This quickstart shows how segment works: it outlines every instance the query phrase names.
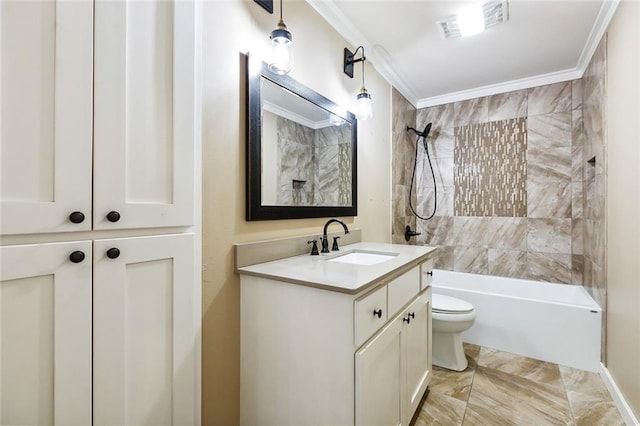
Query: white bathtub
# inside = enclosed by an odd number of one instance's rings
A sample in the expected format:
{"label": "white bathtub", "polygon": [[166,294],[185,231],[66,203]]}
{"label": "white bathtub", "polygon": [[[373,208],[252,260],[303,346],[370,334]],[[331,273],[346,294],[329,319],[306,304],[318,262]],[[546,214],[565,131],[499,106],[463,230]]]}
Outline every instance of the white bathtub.
{"label": "white bathtub", "polygon": [[474,304],[477,315],[474,325],[462,335],[463,341],[487,347],[593,372],[600,371],[601,325],[602,310],[582,286],[558,284],[438,270],[433,271],[433,292],[460,298]]}

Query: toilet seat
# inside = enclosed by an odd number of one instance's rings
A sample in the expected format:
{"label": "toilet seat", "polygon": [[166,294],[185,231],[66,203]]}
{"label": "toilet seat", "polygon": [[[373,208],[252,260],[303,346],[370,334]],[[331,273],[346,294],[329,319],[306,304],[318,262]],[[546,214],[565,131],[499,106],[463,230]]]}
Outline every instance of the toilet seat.
{"label": "toilet seat", "polygon": [[432,293],[432,312],[444,314],[467,314],[473,312],[474,308],[472,304],[462,300],[452,297],[440,294]]}

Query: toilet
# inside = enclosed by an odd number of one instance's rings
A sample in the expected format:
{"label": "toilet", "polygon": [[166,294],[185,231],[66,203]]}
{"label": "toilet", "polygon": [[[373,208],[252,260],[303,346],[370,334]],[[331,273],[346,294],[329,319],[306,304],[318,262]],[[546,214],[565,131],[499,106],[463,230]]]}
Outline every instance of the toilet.
{"label": "toilet", "polygon": [[472,326],[476,317],[476,313],[472,304],[463,300],[440,294],[432,293],[432,361],[433,365],[444,368],[457,371],[461,371],[465,370],[468,364],[464,351],[461,336],[461,334]]}

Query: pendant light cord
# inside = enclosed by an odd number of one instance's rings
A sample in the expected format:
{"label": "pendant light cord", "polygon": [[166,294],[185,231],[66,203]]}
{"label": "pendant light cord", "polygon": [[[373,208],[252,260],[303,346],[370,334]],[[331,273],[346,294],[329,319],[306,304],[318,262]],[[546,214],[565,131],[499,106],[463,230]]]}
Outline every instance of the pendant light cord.
{"label": "pendant light cord", "polygon": [[[412,212],[416,217],[422,220],[428,220],[432,219],[435,215],[437,207],[437,188],[434,170],[432,164],[429,153],[427,141],[423,136],[418,136],[416,140],[416,145],[413,171],[411,179],[409,199],[409,205]],[[419,142],[421,137],[425,140],[423,141],[426,154],[431,172],[434,185],[434,204],[433,211],[429,217],[424,217],[418,214],[414,208],[412,202],[412,194],[417,165],[418,148]]]}

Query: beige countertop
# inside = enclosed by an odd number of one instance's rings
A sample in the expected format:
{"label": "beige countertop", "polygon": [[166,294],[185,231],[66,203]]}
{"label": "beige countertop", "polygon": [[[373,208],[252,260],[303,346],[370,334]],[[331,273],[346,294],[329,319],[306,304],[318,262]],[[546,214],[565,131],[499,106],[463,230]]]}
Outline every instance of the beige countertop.
{"label": "beige countertop", "polygon": [[[302,285],[350,294],[356,294],[385,279],[392,279],[425,261],[436,248],[428,246],[421,246],[380,243],[367,243],[361,242],[341,247],[340,251],[314,256],[307,254],[237,268],[238,273],[276,280],[298,285]],[[395,255],[389,259],[372,265],[363,265],[335,262],[327,260],[355,251],[360,251]]]}

